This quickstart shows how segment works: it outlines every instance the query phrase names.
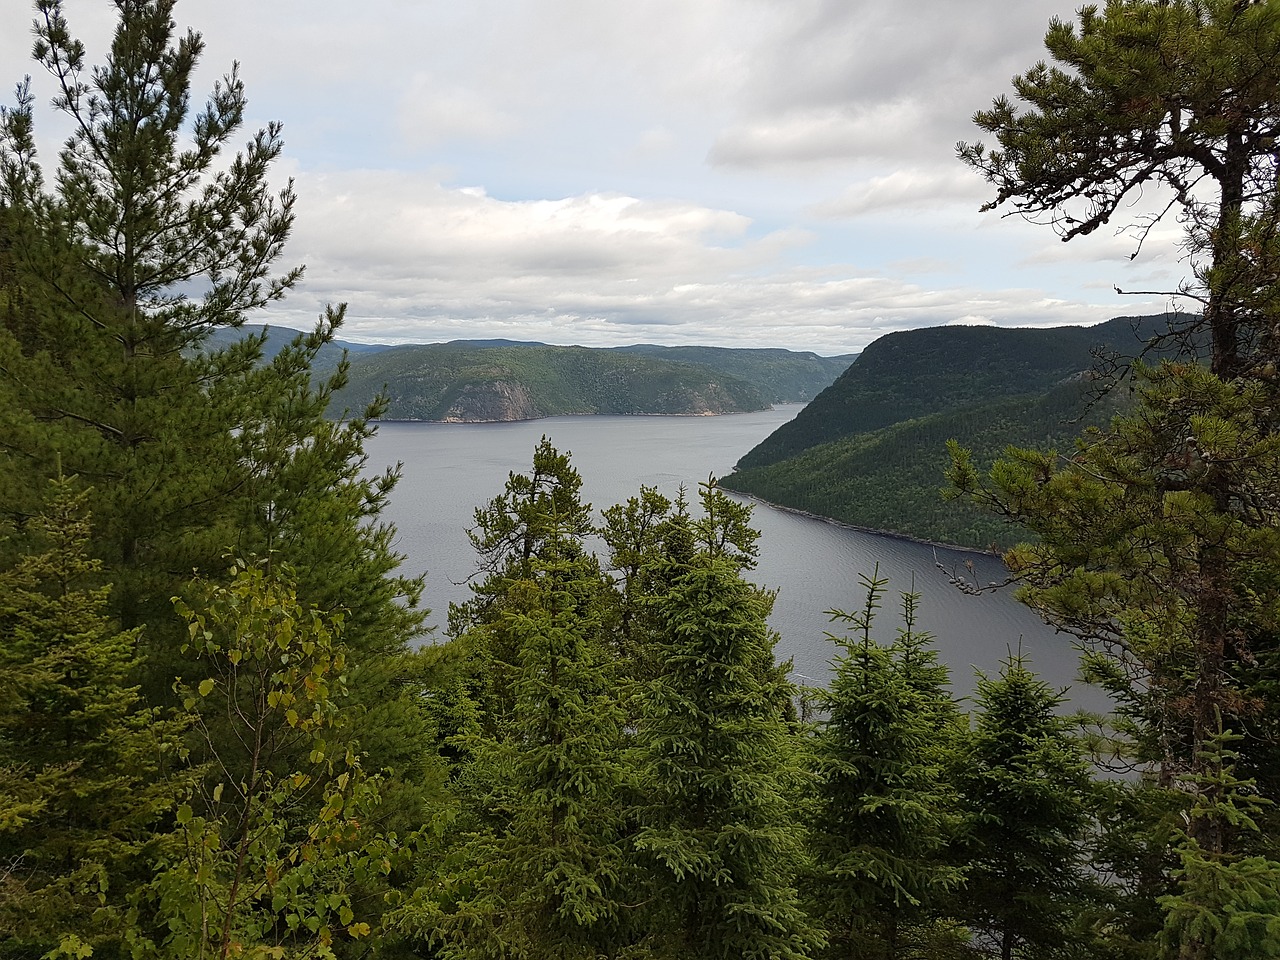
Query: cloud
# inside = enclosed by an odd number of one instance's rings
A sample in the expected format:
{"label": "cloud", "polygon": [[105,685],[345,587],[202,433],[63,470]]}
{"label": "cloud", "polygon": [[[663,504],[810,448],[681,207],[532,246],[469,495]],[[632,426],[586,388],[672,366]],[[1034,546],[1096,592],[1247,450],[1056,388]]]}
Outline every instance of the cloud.
{"label": "cloud", "polygon": [[404,139],[416,147],[427,147],[452,139],[470,139],[493,140],[517,131],[519,124],[515,117],[490,101],[483,92],[451,84],[429,74],[419,72],[413,76],[401,101],[398,113],[399,126]]}
{"label": "cloud", "polygon": [[989,195],[990,189],[979,177],[966,170],[958,168],[943,171],[906,168],[851,185],[837,198],[816,205],[810,209],[818,216],[836,218],[855,218],[868,213],[887,210],[920,212],[935,210],[939,204],[954,204],[962,201],[975,208]]}
{"label": "cloud", "polygon": [[483,336],[509,336],[560,343],[607,345],[643,341],[751,346],[779,345],[834,354],[859,349],[881,334],[900,329],[985,318],[1003,325],[1097,322],[1117,312],[1096,302],[1054,299],[1031,289],[984,291],[959,286],[938,290],[843,263],[815,266],[788,264],[788,258],[803,257],[811,236],[800,230],[764,231],[743,213],[685,202],[648,200],[619,194],[585,194],[552,200],[503,200],[477,188],[451,188],[431,179],[400,173],[363,171],[343,174],[300,174],[298,185],[303,213],[290,252],[308,263],[308,277],[274,322],[304,324],[325,300],[350,302],[348,335],[356,339],[426,341]]}
{"label": "cloud", "polygon": [[[1050,230],[975,212],[989,191],[953,159],[954,141],[977,135],[968,118],[1041,55],[1039,40],[1060,0],[922,0],[906,7],[883,0],[646,0],[620,5],[587,0],[472,0],[466,4],[342,3],[335,0],[182,0],[176,16],[204,33],[208,46],[195,86],[196,99],[237,59],[251,99],[246,128],[283,118],[287,150],[275,180],[297,177],[299,222],[287,255],[308,263],[307,279],[270,318],[305,326],[326,301],[349,301],[352,338],[426,340],[481,336],[604,344],[644,341],[783,346],[846,353],[891,330],[984,318],[1000,325],[1095,322],[1120,312],[1140,312],[1145,301],[1116,298],[1111,285],[1162,290],[1178,271],[1176,237],[1159,233],[1137,265],[1129,265],[1130,239],[1096,235],[1063,247]],[[95,0],[66,0],[72,31],[87,36],[90,60],[100,61],[110,10]],[[0,62],[25,63],[28,17],[15,2],[0,15]],[[55,148],[61,132],[44,113],[39,126]]]}

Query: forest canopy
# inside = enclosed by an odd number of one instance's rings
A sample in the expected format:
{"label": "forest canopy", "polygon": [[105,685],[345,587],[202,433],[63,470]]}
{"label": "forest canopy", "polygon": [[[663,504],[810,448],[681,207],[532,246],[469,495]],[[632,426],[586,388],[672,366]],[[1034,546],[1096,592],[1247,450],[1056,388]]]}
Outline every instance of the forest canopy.
{"label": "forest canopy", "polygon": [[1280,659],[1280,437],[1276,437],[1275,102],[1280,3],[1118,0],[1049,26],[1049,56],[976,120],[1000,145],[960,150],[1019,214],[1048,217],[1072,240],[1105,223],[1139,184],[1159,179],[1181,205],[1194,271],[1184,292],[1204,307],[1187,322],[1210,337],[1211,361],[1140,365],[1136,407],[1081,437],[1070,456],[1013,448],[987,472],[953,446],[950,479],[956,491],[1039,535],[1006,555],[1027,602],[1082,643],[1084,673],[1111,693],[1116,709],[1082,727],[1062,714],[1060,698],[1016,655],[982,673],[973,703],[957,704],[911,592],[900,597],[904,628],[884,638],[876,616],[892,587],[872,572],[848,611],[832,611],[833,682],[823,691],[799,691],[775,656],[770,594],[749,580],[759,549],[749,507],[709,483],[670,499],[651,489],[594,513],[570,455],[546,440],[474,515],[472,596],[450,611],[448,635],[424,646],[418,579],[404,577],[382,511],[398,474],[367,472],[364,446],[384,399],[349,417],[330,417],[347,365],[314,368],[344,318],[341,305],[268,360],[259,334],[218,346],[211,334],[242,326],[301,282],[302,268],[278,265],[294,222],[292,187],[272,183],[283,130],[271,123],[234,154],[246,93],[234,67],[193,111],[190,81],[204,51],[199,33],[177,29],[174,0],[120,0],[111,48],[94,68],[56,0],[35,2],[35,59],[54,79],[72,136],[48,166],[36,149],[37,106],[25,83],[0,117],[0,957],[811,958],[1244,958],[1280,956],[1280,764],[1276,674]]}

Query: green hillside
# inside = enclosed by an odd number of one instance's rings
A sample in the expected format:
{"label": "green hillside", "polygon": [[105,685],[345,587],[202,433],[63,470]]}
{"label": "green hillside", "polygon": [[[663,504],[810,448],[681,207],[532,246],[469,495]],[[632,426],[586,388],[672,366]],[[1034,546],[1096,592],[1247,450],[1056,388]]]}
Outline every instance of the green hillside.
{"label": "green hillside", "polygon": [[647,355],[660,359],[697,364],[743,379],[753,385],[771,403],[803,402],[812,400],[847,369],[857,355],[826,357],[810,352],[800,352],[781,349],[750,349],[698,346],[667,347],[649,344],[637,344],[613,349],[618,352]]}
{"label": "green hillside", "polygon": [[766,409],[770,401],[746,381],[702,366],[601,349],[544,346],[482,347],[459,343],[399,347],[353,359],[350,384],[334,398],[337,407],[357,409],[384,389],[389,398],[388,419],[481,421],[526,419],[569,414],[716,414]]}
{"label": "green hillside", "polygon": [[1088,372],[1096,363],[1096,350],[1130,357],[1140,352],[1146,339],[1168,318],[1116,318],[1094,327],[1008,330],[984,327],[941,327],[892,334],[873,342],[843,376],[785,425],[742,458],[736,471],[722,480],[724,486],[774,503],[859,526],[930,540],[982,548],[1009,545],[1024,535],[966,504],[942,501],[947,440],[956,439],[973,450],[975,462],[986,467],[1010,445],[1073,450],[1074,438],[1088,425],[1105,423],[1129,394],[1120,390],[1091,407]]}
{"label": "green hillside", "polygon": [[757,467],[785,459],[819,444],[962,406],[1000,398],[1039,393],[1092,366],[1095,346],[1131,357],[1139,351],[1154,325],[1152,319],[1120,317],[1092,327],[1075,327],[1007,329],[983,326],[949,326],[896,332],[875,340],[842,375],[799,414],[742,458],[740,467]]}

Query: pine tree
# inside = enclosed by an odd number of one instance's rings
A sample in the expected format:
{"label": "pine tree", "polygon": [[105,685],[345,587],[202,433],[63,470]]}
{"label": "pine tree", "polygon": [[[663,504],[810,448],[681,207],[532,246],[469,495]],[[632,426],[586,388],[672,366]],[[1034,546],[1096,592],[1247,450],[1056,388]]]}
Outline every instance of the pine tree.
{"label": "pine tree", "polygon": [[956,800],[945,779],[944,766],[956,735],[957,712],[947,690],[947,668],[938,664],[928,636],[915,631],[916,594],[903,595],[904,625],[894,646],[883,646],[872,640],[872,626],[886,583],[877,573],[860,579],[867,592],[864,608],[853,615],[833,610],[833,618],[849,625],[851,636],[828,636],[841,647],[830,688],[813,692],[824,716],[813,749],[815,795],[809,826],[814,873],[806,891],[814,911],[827,925],[831,957],[876,957],[937,956],[946,931],[933,922],[944,894],[962,884],[962,871],[948,863],[948,846],[955,828]]}
{"label": "pine tree", "polygon": [[288,565],[305,601],[320,609],[346,608],[354,702],[351,718],[379,766],[393,765],[406,788],[400,808],[414,816],[434,774],[417,744],[426,727],[419,695],[431,667],[407,645],[423,628],[416,606],[422,582],[397,576],[392,530],[376,520],[397,475],[366,476],[363,446],[378,405],[349,419],[330,420],[329,399],[346,378],[344,365],[329,377],[313,377],[310,365],[342,321],[342,307],[328,309],[315,330],[263,363],[261,336],[251,336],[224,350],[205,350],[210,330],[240,327],[254,312],[280,300],[301,277],[301,268],[274,269],[293,224],[293,189],[272,190],[268,176],[282,149],[280,124],[271,123],[231,157],[227,145],[244,123],[245,89],[234,69],[215,86],[202,110],[192,110],[190,84],[204,48],[198,33],[177,30],[174,0],[130,0],[118,4],[119,18],[105,65],[92,69],[57,0],[36,2],[36,57],[59,85],[55,104],[74,130],[48,178],[35,152],[35,106],[27,85],[0,118],[0,272],[9,308],[0,337],[0,448],[4,450],[3,510],[21,537],[40,488],[60,465],[91,486],[95,526],[91,548],[113,582],[112,611],[127,628],[144,624],[143,694],[151,704],[171,703],[171,680],[187,666],[178,651],[182,631],[169,602],[195,570],[204,577],[222,576],[227,551]]}
{"label": "pine tree", "polygon": [[662,669],[643,693],[636,741],[640,802],[636,845],[648,864],[652,884],[647,947],[660,957],[795,958],[811,956],[823,940],[800,906],[794,883],[802,853],[795,808],[801,776],[796,743],[783,708],[794,692],[773,663],[774,637],[765,623],[772,598],[741,578],[743,556],[710,526],[719,518],[739,516],[710,485],[704,487],[705,516],[674,531],[653,582],[663,586],[650,600],[660,634],[657,651]]}
{"label": "pine tree", "polygon": [[101,565],[86,554],[90,526],[84,505],[87,497],[64,478],[53,483],[31,533],[41,552],[28,554],[0,580],[0,956],[37,956],[55,948],[65,936],[91,946],[116,939],[116,931],[95,912],[121,903],[124,893],[147,876],[165,814],[171,812],[184,788],[182,725],[144,707],[129,677],[137,665],[138,631],[115,631],[106,615],[108,588],[97,586]]}
{"label": "pine tree", "polygon": [[967,872],[964,890],[955,900],[956,915],[979,932],[979,941],[988,954],[1006,960],[1026,956],[1044,957],[1071,947],[1069,932],[1073,914],[1085,892],[1081,840],[1090,822],[1091,787],[1088,768],[1067,720],[1055,712],[1063,700],[1029,670],[1021,657],[1010,656],[995,679],[979,674],[976,724],[957,760],[953,777],[964,813],[958,850]]}
{"label": "pine tree", "polygon": [[[1086,644],[1085,672],[1117,698],[1116,726],[1128,745],[1127,761],[1148,768],[1160,787],[1185,792],[1192,839],[1211,858],[1275,852],[1266,830],[1252,837],[1234,831],[1225,815],[1223,754],[1208,748],[1223,727],[1251,732],[1238,763],[1273,800],[1275,713],[1267,708],[1277,649],[1274,612],[1280,591],[1277,514],[1280,441],[1277,421],[1280,198],[1273,156],[1280,42],[1280,7],[1271,2],[1120,0],[1080,11],[1078,24],[1054,19],[1045,40],[1053,64],[1039,64],[1013,82],[1021,107],[1002,97],[974,120],[998,139],[997,149],[962,144],[960,156],[997,187],[990,209],[1005,204],[1027,217],[1049,220],[1066,240],[1088,234],[1118,216],[1138,189],[1162,184],[1167,212],[1178,211],[1194,276],[1175,292],[1204,307],[1170,335],[1188,361],[1137,369],[1137,403],[1108,430],[1086,435],[1068,460],[1041,451],[1013,450],[983,483],[961,450],[953,450],[952,482],[1036,534],[1037,541],[1008,555],[1029,603]],[[1140,248],[1160,216],[1136,222]],[[1163,831],[1158,816],[1141,831],[1153,839]]]}

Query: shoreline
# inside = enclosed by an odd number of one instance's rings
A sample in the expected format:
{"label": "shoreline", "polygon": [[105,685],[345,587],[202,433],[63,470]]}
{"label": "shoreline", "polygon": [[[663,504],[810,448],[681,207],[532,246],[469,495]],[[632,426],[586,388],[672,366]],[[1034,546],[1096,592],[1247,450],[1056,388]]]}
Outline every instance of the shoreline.
{"label": "shoreline", "polygon": [[759,496],[720,486],[717,480],[717,487],[728,494],[784,512],[865,534],[959,552],[1002,559],[1002,553],[987,550],[920,538],[894,531],[862,526],[841,521],[805,510],[771,502]]}

